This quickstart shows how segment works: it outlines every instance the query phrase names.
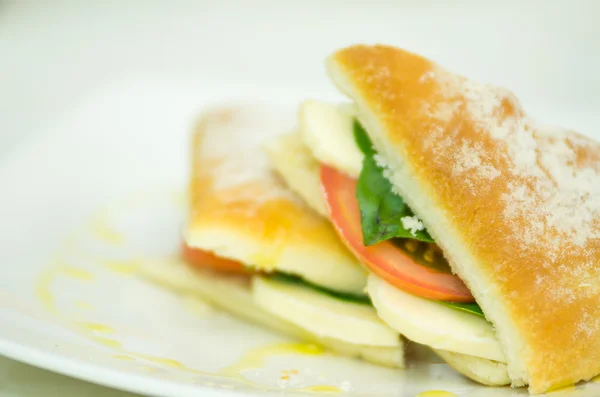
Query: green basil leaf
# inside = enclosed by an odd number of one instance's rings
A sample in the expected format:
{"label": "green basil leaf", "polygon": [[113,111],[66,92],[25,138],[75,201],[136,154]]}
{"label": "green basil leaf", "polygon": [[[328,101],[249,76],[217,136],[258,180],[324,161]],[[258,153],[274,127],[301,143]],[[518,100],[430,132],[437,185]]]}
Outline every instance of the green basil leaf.
{"label": "green basil leaf", "polygon": [[447,301],[437,301],[440,303],[451,308],[467,312],[476,315],[486,318],[480,306],[476,303],[449,302]]}
{"label": "green basil leaf", "polygon": [[267,276],[276,281],[299,285],[309,288],[335,298],[345,301],[356,303],[371,305],[371,301],[368,295],[361,295],[336,291],[312,283],[298,276],[284,273],[277,272]]}
{"label": "green basil leaf", "polygon": [[413,217],[414,214],[401,197],[393,192],[391,183],[384,175],[384,169],[376,163],[375,157],[376,153],[368,136],[360,124],[355,121],[354,128],[355,139],[364,156],[362,169],[357,183],[356,194],[360,210],[364,245],[369,246],[393,238],[409,238],[429,242],[434,242],[425,229],[414,233],[405,228],[401,219],[405,217]]}
{"label": "green basil leaf", "polygon": [[372,143],[365,130],[360,123],[354,119],[353,128],[354,137],[358,147],[365,156],[371,156],[376,153],[373,147]]}

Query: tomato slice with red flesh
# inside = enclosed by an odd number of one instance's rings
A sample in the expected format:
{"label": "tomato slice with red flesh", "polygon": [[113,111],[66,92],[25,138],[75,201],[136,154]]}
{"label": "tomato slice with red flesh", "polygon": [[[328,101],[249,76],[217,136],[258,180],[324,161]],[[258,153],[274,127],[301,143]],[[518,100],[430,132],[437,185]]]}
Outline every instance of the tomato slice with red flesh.
{"label": "tomato slice with red flesh", "polygon": [[217,256],[208,251],[203,250],[191,247],[185,243],[182,244],[181,255],[184,261],[193,267],[200,269],[210,269],[222,272],[244,274],[251,273],[251,270],[247,269],[242,263]]}
{"label": "tomato slice with red flesh", "polygon": [[436,300],[459,302],[474,302],[474,298],[468,288],[460,278],[450,273],[440,271],[420,264],[409,254],[393,244],[390,240],[378,243],[371,246],[364,246],[359,207],[356,197],[356,189],[357,181],[341,172],[321,164],[320,174],[321,182],[332,223],[343,241],[347,246],[367,268],[391,284],[405,291],[421,297]]}

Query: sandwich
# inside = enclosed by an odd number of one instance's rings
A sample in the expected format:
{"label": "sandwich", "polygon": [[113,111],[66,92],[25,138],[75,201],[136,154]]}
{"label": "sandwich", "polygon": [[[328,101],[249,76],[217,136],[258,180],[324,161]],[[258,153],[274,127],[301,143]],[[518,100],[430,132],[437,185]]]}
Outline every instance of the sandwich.
{"label": "sandwich", "polygon": [[194,131],[192,142],[187,217],[183,230],[181,255],[176,261],[149,262],[142,269],[143,275],[153,281],[181,293],[195,294],[216,306],[236,316],[295,338],[310,342],[342,355],[359,358],[383,366],[400,368],[404,366],[404,343],[398,332],[379,318],[366,293],[367,272],[340,240],[330,222],[312,210],[283,184],[270,165],[264,145],[274,137],[295,127],[293,118],[258,105],[242,105],[210,109],[202,115]]}
{"label": "sandwich", "polygon": [[[410,340],[432,347],[453,368],[482,384],[528,386],[531,393],[541,393],[588,380],[600,373],[600,199],[600,144],[576,132],[539,123],[527,114],[516,97],[509,90],[478,83],[448,71],[428,59],[394,47],[357,45],[334,52],[326,61],[329,76],[337,88],[351,100],[345,105],[306,100],[300,107],[298,131],[277,139],[271,151],[273,163],[288,185],[316,211],[332,223],[342,241],[368,271],[367,292],[381,320]],[[300,178],[284,159],[293,155],[301,156],[314,174]]]}
{"label": "sandwich", "polygon": [[404,367],[404,339],[430,348],[459,373],[486,385],[528,386],[531,394],[553,390],[600,375],[600,291],[598,282],[600,254],[600,144],[573,131],[546,126],[529,117],[512,92],[461,77],[420,56],[393,47],[359,45],[336,51],[325,62],[332,83],[351,100],[347,104],[308,100],[301,103],[296,122],[279,123],[276,113],[233,107],[208,112],[199,123],[192,146],[189,213],[183,235],[184,245],[181,263],[146,269],[147,277],[180,290],[199,291],[208,300],[238,316],[345,354],[386,366]]}

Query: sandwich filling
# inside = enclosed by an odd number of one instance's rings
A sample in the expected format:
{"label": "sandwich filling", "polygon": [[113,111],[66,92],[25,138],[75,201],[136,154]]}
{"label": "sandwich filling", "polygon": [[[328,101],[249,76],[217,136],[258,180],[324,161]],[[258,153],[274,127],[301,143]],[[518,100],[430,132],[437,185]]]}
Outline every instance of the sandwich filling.
{"label": "sandwich filling", "polygon": [[[420,220],[393,188],[386,175],[385,167],[362,126],[354,116],[343,107],[319,102],[309,101],[302,105],[300,129],[303,138],[320,163],[320,181],[324,194],[329,217],[344,242],[363,264],[373,272],[399,288],[425,298],[432,299],[483,316],[467,286],[451,272],[450,266]],[[354,145],[348,153],[329,145],[334,142],[344,141],[343,149]],[[347,166],[351,158],[360,165]],[[337,132],[331,133],[331,128],[338,128]],[[332,134],[336,139],[323,137]]]}
{"label": "sandwich filling", "polygon": [[[321,192],[300,192],[305,199],[319,195],[323,198],[327,212],[325,216],[330,219],[343,242],[372,273],[368,283],[368,292],[379,315],[385,322],[413,341],[439,349],[504,362],[505,358],[492,325],[487,321],[481,309],[462,280],[452,272],[448,263],[420,220],[393,189],[386,175],[385,169],[364,130],[347,105],[336,105],[308,100],[302,106],[300,112],[300,140],[306,144],[304,148],[319,166],[317,177],[320,183]],[[440,319],[445,327],[439,328]]]}
{"label": "sandwich filling", "polygon": [[383,322],[374,309],[368,296],[334,290],[306,280],[300,276],[277,271],[266,273],[232,260],[216,256],[209,252],[184,245],[182,252],[184,262],[202,272],[210,268],[218,273],[232,275],[251,276],[251,281],[249,287],[252,300],[261,310],[319,337],[356,345],[396,349],[401,347],[401,341],[397,332]]}
{"label": "sandwich filling", "polygon": [[429,235],[422,222],[412,211],[398,194],[392,190],[391,184],[385,175],[383,166],[376,161],[378,157],[367,135],[356,119],[353,130],[357,145],[364,154],[363,167],[357,181],[327,166],[321,166],[321,180],[327,199],[332,221],[339,233],[350,248],[369,269],[392,284],[406,291],[425,298],[436,300],[455,308],[483,316],[482,312],[468,289],[458,277],[452,274],[450,267],[442,252]]}

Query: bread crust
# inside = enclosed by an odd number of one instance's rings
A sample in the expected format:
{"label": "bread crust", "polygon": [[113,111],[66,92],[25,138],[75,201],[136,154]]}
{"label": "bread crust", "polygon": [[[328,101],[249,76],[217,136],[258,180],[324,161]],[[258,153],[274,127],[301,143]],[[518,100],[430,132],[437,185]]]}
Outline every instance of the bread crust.
{"label": "bread crust", "polygon": [[357,45],[338,51],[327,60],[328,70],[335,84],[355,101],[359,109],[359,118],[366,128],[394,185],[424,222],[445,253],[454,270],[468,285],[489,319],[494,323],[508,361],[508,369],[514,387],[528,382],[532,393],[539,393],[591,378],[600,373],[600,231],[600,144],[572,131],[542,126],[529,118],[514,95],[506,90],[476,83],[451,73],[422,57],[394,47]]}
{"label": "bread crust", "polygon": [[210,110],[204,114],[197,125],[192,143],[188,222],[184,232],[184,238],[189,246],[213,252],[219,256],[235,260],[264,271],[276,270],[298,274],[312,282],[341,291],[361,294],[366,284],[366,272],[344,246],[327,220],[315,213],[289,190],[272,170],[263,146],[270,139],[289,130],[294,124],[293,118],[285,119],[278,112],[255,106],[237,106]]}

